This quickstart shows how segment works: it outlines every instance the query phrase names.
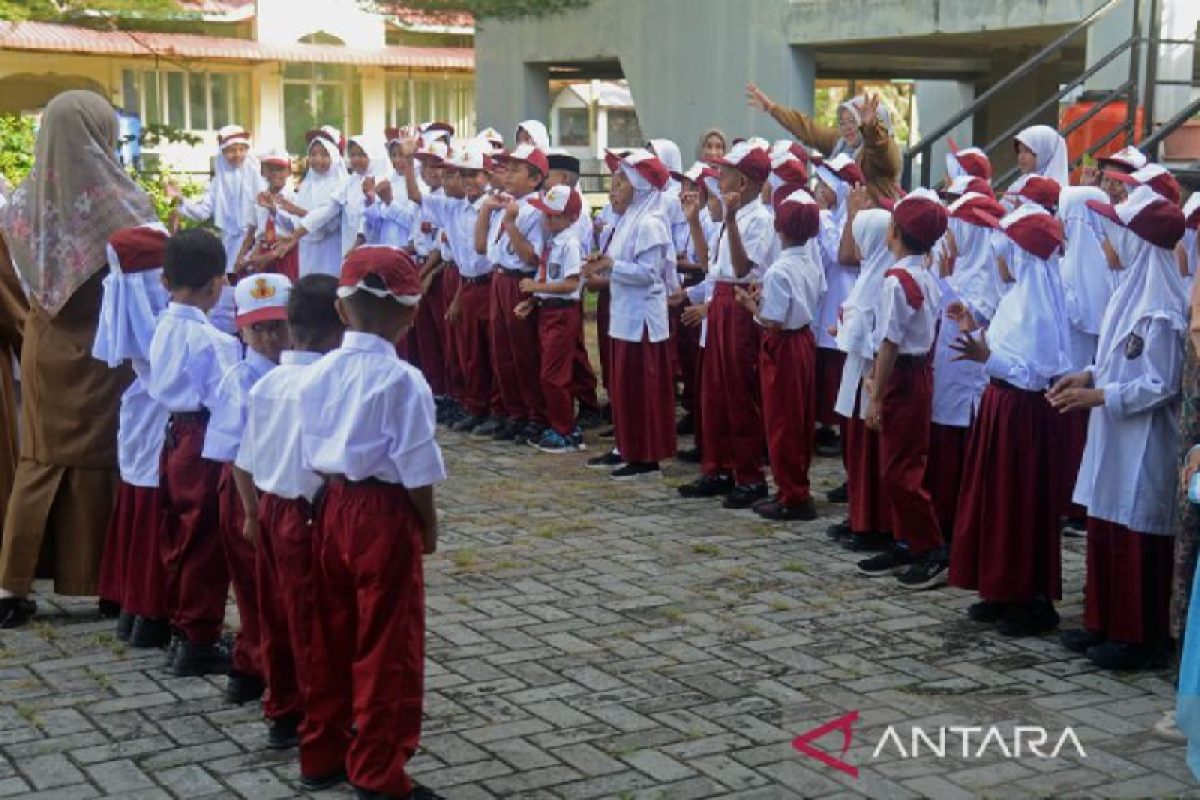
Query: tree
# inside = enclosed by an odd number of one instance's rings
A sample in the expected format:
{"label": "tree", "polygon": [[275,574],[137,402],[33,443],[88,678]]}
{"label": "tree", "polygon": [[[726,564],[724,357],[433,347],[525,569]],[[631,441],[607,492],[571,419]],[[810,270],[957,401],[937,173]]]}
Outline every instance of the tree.
{"label": "tree", "polygon": [[505,20],[531,16],[542,16],[570,11],[588,6],[593,0],[399,0],[395,2],[391,0],[364,0],[381,13],[402,16],[404,11],[417,11],[432,15],[469,13],[477,20],[495,19]]}
{"label": "tree", "polygon": [[112,16],[164,15],[181,11],[178,4],[172,0],[0,0],[0,20],[15,21],[33,20],[42,21],[70,21],[77,24],[89,21],[105,20]]}

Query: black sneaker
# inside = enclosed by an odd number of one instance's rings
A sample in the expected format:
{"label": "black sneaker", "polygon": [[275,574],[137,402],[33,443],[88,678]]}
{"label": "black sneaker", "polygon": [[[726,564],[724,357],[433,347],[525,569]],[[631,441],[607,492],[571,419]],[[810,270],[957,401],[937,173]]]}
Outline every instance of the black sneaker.
{"label": "black sneaker", "polygon": [[681,496],[687,498],[708,498],[730,494],[734,488],[734,482],[732,477],[727,475],[713,476],[704,475],[692,482],[678,487],[678,491]]}
{"label": "black sneaker", "polygon": [[180,644],[170,670],[173,677],[196,677],[226,674],[230,671],[231,661],[229,650],[220,644],[198,645],[184,639]]}
{"label": "black sneaker", "polygon": [[548,429],[536,423],[530,422],[520,431],[513,435],[513,443],[524,446],[535,445],[540,441],[545,433]]}
{"label": "black sneaker", "polygon": [[686,414],[677,422],[676,431],[678,435],[692,435],[694,432],[694,420],[692,414]]}
{"label": "black sneaker", "polygon": [[1059,615],[1050,602],[1042,598],[1030,603],[1012,605],[997,624],[997,630],[1004,635],[1014,637],[1028,637],[1041,635],[1058,626]]}
{"label": "black sneaker", "polygon": [[486,416],[482,415],[468,415],[451,425],[451,430],[456,432],[471,433],[484,424],[490,419]]}
{"label": "black sneaker", "polygon": [[115,636],[119,641],[126,642],[130,640],[136,619],[135,615],[122,612],[117,620]]}
{"label": "black sneaker", "polygon": [[511,441],[516,434],[523,429],[526,423],[522,420],[516,420],[505,418],[491,436],[494,441]]}
{"label": "black sneaker", "polygon": [[610,427],[597,433],[598,439],[611,440],[615,439],[615,428]]}
{"label": "black sneaker", "polygon": [[661,477],[661,471],[658,462],[643,462],[627,464],[613,471],[610,475],[611,480],[626,482],[652,479]]}
{"label": "black sneaker", "polygon": [[300,744],[299,726],[302,718],[298,716],[286,716],[281,718],[270,721],[267,739],[267,748],[274,750],[283,750],[295,748]]}
{"label": "black sneaker", "polygon": [[1061,531],[1062,536],[1070,538],[1082,538],[1086,536],[1087,522],[1087,518],[1065,518]]}
{"label": "black sneaker", "polygon": [[301,774],[298,782],[301,788],[310,793],[325,791],[347,781],[347,775],[345,769],[341,768],[331,773],[321,776],[308,776]]}
{"label": "black sneaker", "polygon": [[817,519],[817,511],[814,503],[810,497],[806,502],[791,506],[786,505],[776,499],[762,504],[756,504],[753,508],[756,514],[765,519],[775,521],[811,521]]}
{"label": "black sneaker", "polygon": [[599,409],[583,407],[578,412],[576,421],[578,426],[584,430],[588,430],[600,427],[605,424],[604,418]]}
{"label": "black sneaker", "polygon": [[700,463],[702,460],[702,451],[698,446],[686,450],[678,451],[676,455],[676,460],[687,463]]}
{"label": "black sneaker", "polygon": [[229,674],[224,695],[226,702],[237,705],[241,705],[261,699],[266,689],[266,683],[260,678],[231,670]]}
{"label": "black sneaker", "polygon": [[472,435],[483,437],[492,437],[501,429],[505,422],[504,418],[498,417],[491,417],[486,420],[476,427],[471,431]]}
{"label": "black sneaker", "polygon": [[1012,604],[989,601],[981,601],[971,605],[967,610],[968,618],[976,622],[991,624],[996,623],[1005,616]]}
{"label": "black sneaker", "polygon": [[877,577],[890,576],[914,563],[912,556],[905,550],[894,545],[890,549],[858,562],[857,566],[859,573],[869,577]]}
{"label": "black sneaker", "polygon": [[589,459],[586,463],[587,468],[610,471],[625,466],[624,461],[614,448],[603,455]]}
{"label": "black sneaker", "polygon": [[844,548],[852,552],[885,552],[895,546],[895,538],[891,533],[877,532],[866,532],[860,533],[856,532],[843,543]]}
{"label": "black sneaker", "polygon": [[722,506],[727,509],[744,509],[752,507],[755,501],[768,497],[768,489],[765,483],[758,484],[742,485],[736,486],[722,502]]}
{"label": "black sneaker", "polygon": [[157,620],[139,616],[136,619],[128,642],[131,647],[142,649],[161,648],[171,643],[172,633],[169,625],[166,620]]}
{"label": "black sneaker", "polygon": [[1167,653],[1165,648],[1148,645],[1111,640],[1091,647],[1086,652],[1087,658],[1094,664],[1103,669],[1122,671],[1128,671],[1144,669],[1160,669],[1167,665]]}
{"label": "black sneaker", "polygon": [[816,445],[814,449],[815,455],[822,458],[840,458],[842,454],[840,442],[836,443],[820,445]]}
{"label": "black sneaker", "polygon": [[826,495],[828,502],[836,504],[844,504],[848,503],[848,484],[845,482],[838,487],[827,492]]}
{"label": "black sneaker", "polygon": [[37,602],[21,597],[0,598],[0,629],[13,629],[21,627],[27,624],[37,611]]}
{"label": "black sneaker", "polygon": [[911,565],[895,574],[897,581],[903,588],[917,590],[932,588],[946,584],[948,579],[948,564],[945,553],[940,547],[917,556]]}
{"label": "black sneaker", "polygon": [[444,797],[423,786],[415,786],[410,792],[402,797],[355,787],[355,800],[445,800]]}
{"label": "black sneaker", "polygon": [[172,670],[184,640],[183,634],[179,631],[171,630],[171,637],[166,649],[163,664],[163,669],[168,672]]}
{"label": "black sneaker", "polygon": [[1062,631],[1060,635],[1060,643],[1069,651],[1082,654],[1087,653],[1089,649],[1106,643],[1106,637],[1100,633],[1081,628]]}
{"label": "black sneaker", "polygon": [[99,599],[97,605],[97,610],[101,617],[105,619],[117,619],[121,614],[121,607],[119,603],[115,601],[106,599]]}
{"label": "black sneaker", "polygon": [[826,535],[836,542],[846,542],[855,534],[848,521],[844,521],[835,524],[826,529]]}

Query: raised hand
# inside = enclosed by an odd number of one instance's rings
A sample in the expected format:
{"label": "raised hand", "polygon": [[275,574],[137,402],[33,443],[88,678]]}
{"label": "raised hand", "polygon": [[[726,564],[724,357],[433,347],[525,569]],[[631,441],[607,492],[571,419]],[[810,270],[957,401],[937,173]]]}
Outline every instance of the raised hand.
{"label": "raised hand", "polygon": [[878,109],[881,99],[878,93],[864,95],[864,101],[859,105],[857,109],[859,113],[860,127],[872,127],[878,119]]}
{"label": "raised hand", "polygon": [[754,83],[752,82],[746,85],[746,95],[748,104],[753,107],[761,111],[770,114],[776,104]]}

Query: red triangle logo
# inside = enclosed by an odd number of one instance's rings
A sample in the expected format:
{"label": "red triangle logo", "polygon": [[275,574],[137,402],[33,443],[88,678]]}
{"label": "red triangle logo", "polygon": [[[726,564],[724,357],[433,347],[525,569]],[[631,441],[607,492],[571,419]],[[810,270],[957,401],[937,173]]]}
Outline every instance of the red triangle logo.
{"label": "red triangle logo", "polygon": [[826,723],[799,736],[793,742],[793,747],[801,753],[817,760],[826,765],[857,779],[859,772],[857,767],[812,746],[812,742],[834,731],[842,731],[842,746],[840,755],[844,757],[852,743],[853,725],[859,718],[859,711],[853,711],[839,718]]}

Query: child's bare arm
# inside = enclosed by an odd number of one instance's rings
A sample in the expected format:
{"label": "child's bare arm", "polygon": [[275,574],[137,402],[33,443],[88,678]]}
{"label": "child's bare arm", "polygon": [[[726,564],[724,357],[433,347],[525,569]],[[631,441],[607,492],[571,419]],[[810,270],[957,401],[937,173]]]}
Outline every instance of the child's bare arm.
{"label": "child's bare arm", "polygon": [[430,555],[436,552],[438,537],[438,525],[434,489],[431,485],[423,487],[407,489],[411,501],[421,521],[423,548],[424,555]]}

